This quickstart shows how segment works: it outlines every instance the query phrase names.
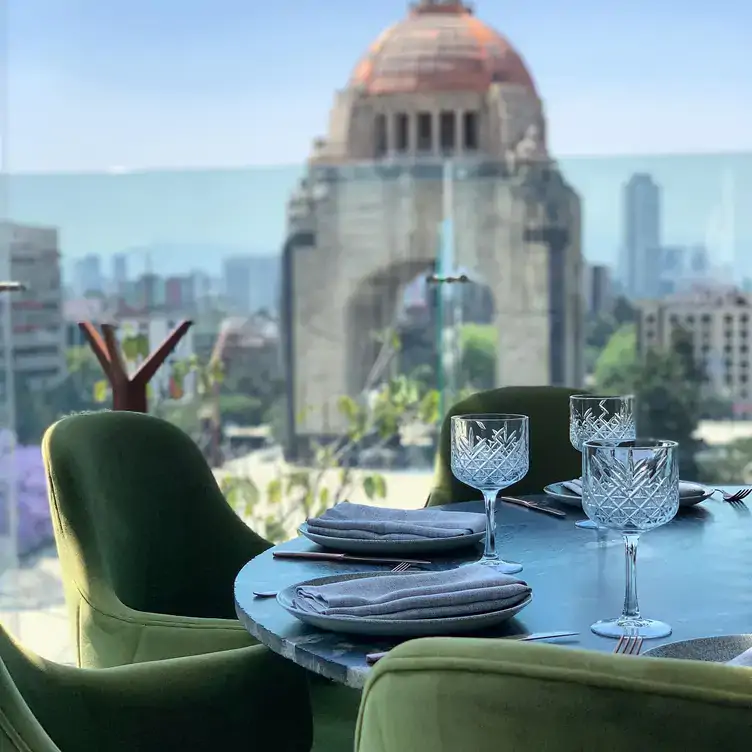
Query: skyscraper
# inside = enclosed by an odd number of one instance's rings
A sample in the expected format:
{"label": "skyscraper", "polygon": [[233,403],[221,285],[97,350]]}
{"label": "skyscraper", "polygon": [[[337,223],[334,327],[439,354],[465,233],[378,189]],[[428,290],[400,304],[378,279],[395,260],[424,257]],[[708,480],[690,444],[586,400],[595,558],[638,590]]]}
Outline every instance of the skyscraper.
{"label": "skyscraper", "polygon": [[233,312],[239,314],[248,314],[251,310],[251,291],[252,259],[246,256],[228,258],[224,259],[224,292]]}
{"label": "skyscraper", "polygon": [[127,255],[122,253],[120,254],[116,254],[113,258],[113,286],[115,294],[121,294],[125,286],[128,279],[127,264]]}
{"label": "skyscraper", "polygon": [[634,174],[624,188],[623,241],[621,252],[620,275],[622,284],[627,295],[633,298],[654,297],[657,293],[661,240],[661,190],[649,174]]}
{"label": "skyscraper", "polygon": [[82,296],[93,294],[100,294],[104,292],[104,283],[101,268],[101,260],[99,256],[91,254],[79,259],[75,261],[75,285],[77,295]]}

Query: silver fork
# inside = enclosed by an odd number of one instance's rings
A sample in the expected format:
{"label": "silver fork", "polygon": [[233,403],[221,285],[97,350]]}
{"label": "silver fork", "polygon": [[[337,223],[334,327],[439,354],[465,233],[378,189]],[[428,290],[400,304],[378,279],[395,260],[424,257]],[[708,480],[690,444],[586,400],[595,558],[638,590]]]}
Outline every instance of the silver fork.
{"label": "silver fork", "polygon": [[407,570],[411,567],[410,563],[402,562],[396,566],[390,571],[395,573],[408,571]]}
{"label": "silver fork", "polygon": [[729,493],[720,489],[714,489],[722,495],[724,501],[734,504],[738,504],[743,505],[743,500],[752,493],[752,488],[742,488],[733,493]]}
{"label": "silver fork", "polygon": [[[409,570],[412,564],[405,562],[401,562],[391,569],[390,571],[394,573],[400,573],[405,572]],[[277,591],[253,591],[253,595],[257,598],[272,598],[277,596]]]}
{"label": "silver fork", "polygon": [[613,653],[633,656],[637,656],[640,654],[643,644],[644,639],[639,636],[622,635],[619,639],[614,649]]}

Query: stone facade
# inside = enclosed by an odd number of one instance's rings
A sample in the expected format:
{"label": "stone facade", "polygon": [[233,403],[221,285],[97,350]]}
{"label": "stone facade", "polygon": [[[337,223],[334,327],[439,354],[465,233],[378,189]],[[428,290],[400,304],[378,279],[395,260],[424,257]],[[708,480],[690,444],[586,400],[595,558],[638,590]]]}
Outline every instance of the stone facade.
{"label": "stone facade", "polygon": [[543,106],[533,88],[517,83],[492,83],[486,90],[371,93],[363,85],[352,85],[337,95],[327,137],[315,142],[308,172],[289,204],[289,237],[298,239],[286,246],[283,316],[289,386],[291,428],[297,436],[332,436],[345,427],[335,405],[342,394],[357,395],[365,388],[379,347],[371,335],[393,324],[405,285],[436,263],[442,221],[452,214],[456,265],[469,270],[493,291],[498,345],[497,384],[502,385],[582,384],[583,306],[579,200],[546,152]]}

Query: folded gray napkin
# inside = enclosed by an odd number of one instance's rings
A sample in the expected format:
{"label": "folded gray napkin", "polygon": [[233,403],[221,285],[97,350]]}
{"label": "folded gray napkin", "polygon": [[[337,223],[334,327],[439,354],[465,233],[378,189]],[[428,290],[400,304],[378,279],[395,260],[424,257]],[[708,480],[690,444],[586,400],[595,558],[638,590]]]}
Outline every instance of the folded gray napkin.
{"label": "folded gray napkin", "polygon": [[490,612],[509,608],[520,603],[531,593],[531,589],[525,582],[482,565],[467,565],[448,571],[368,577],[316,586],[299,585],[295,591],[294,602],[298,608],[316,614],[332,616],[364,617],[382,620],[450,618]]}
{"label": "folded gray napkin", "polygon": [[738,666],[752,667],[752,647],[735,658],[727,662],[727,665]]}
{"label": "folded gray napkin", "polygon": [[[679,486],[679,492],[680,498],[696,496],[703,494],[705,492],[705,488],[695,483],[680,481]],[[576,495],[582,495],[582,483],[581,479],[575,479],[563,482],[562,485],[565,489]]]}
{"label": "folded gray napkin", "polygon": [[310,532],[331,537],[336,537],[381,540],[406,540],[418,538],[443,538],[485,532],[485,514],[462,512],[451,512],[433,509],[405,510],[355,504],[343,502],[328,510],[320,517],[309,519],[307,523]]}

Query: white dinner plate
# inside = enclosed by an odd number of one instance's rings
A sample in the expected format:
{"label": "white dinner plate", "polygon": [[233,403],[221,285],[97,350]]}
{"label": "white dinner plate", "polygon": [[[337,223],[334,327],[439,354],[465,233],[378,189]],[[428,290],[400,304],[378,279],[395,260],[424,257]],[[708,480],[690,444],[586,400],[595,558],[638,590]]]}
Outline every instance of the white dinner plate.
{"label": "white dinner plate", "polygon": [[643,652],[643,656],[658,658],[669,658],[724,663],[734,659],[752,647],[752,633],[742,635],[718,636],[678,641],[660,645]]}
{"label": "white dinner plate", "polygon": [[[714,489],[699,484],[686,482],[682,482],[682,491],[680,491],[680,507],[688,507],[693,506],[706,500],[714,493]],[[581,496],[564,487],[564,482],[549,484],[544,488],[544,492],[548,495],[570,506],[582,509]]]}
{"label": "white dinner plate", "polygon": [[[369,577],[394,576],[390,571],[381,573],[354,573],[318,578],[285,588],[277,594],[277,601],[284,609],[304,623],[324,630],[342,633],[372,636],[397,637],[410,637],[454,635],[476,631],[496,626],[514,617],[532,601],[532,594],[517,605],[506,609],[460,617],[403,620],[397,619],[372,619],[360,617],[328,616],[313,613],[297,608],[294,602],[295,588],[301,585],[314,586]],[[399,576],[410,576],[419,572],[406,572]]]}
{"label": "white dinner plate", "polygon": [[337,552],[364,555],[392,555],[398,557],[407,557],[414,554],[439,554],[458,549],[476,545],[484,539],[485,532],[475,533],[442,538],[430,538],[418,537],[406,540],[380,540],[333,537],[312,533],[308,529],[307,523],[303,523],[298,529],[299,533],[318,545]]}

